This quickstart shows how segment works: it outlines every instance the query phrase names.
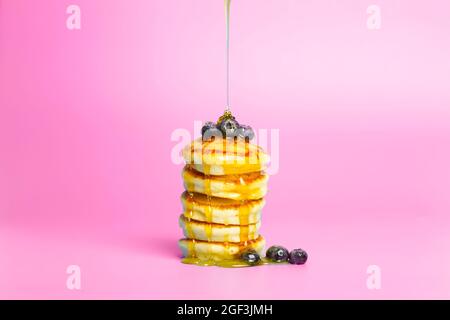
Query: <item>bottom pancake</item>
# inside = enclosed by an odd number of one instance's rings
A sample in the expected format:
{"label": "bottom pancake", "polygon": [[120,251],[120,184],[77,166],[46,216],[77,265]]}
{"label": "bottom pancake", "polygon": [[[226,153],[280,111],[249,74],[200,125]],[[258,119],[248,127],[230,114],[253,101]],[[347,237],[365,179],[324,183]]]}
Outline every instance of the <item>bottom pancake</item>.
{"label": "bottom pancake", "polygon": [[252,249],[262,256],[264,252],[265,240],[261,235],[257,239],[245,242],[237,243],[209,242],[190,239],[183,239],[179,240],[179,246],[182,251],[183,257],[188,258],[196,258],[200,260],[211,260],[213,261],[230,260],[238,258],[240,253],[247,249]]}

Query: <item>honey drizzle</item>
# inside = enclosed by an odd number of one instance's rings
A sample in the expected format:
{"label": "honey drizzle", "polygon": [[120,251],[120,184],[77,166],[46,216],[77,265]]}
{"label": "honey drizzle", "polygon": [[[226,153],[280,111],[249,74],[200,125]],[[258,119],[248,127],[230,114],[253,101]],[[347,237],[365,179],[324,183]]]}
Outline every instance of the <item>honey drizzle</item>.
{"label": "honey drizzle", "polygon": [[[187,180],[189,179],[184,179],[185,187],[188,192],[191,195],[194,191],[195,193],[195,186],[194,182]],[[186,170],[186,169],[187,168],[183,169]]]}
{"label": "honey drizzle", "polygon": [[212,223],[211,225],[212,220],[212,216],[211,193],[211,180],[209,175],[206,175],[205,186],[205,191],[207,198],[207,205],[205,208],[205,219],[208,223],[206,227],[206,237],[209,243],[210,240],[211,242],[212,232]]}
{"label": "honey drizzle", "polygon": [[205,209],[205,218],[206,222],[212,222],[212,213],[211,194],[211,178],[209,175],[205,175],[204,187],[207,200],[207,205]]}
{"label": "honey drizzle", "polygon": [[190,150],[190,155],[189,164],[195,164],[194,158],[195,152],[195,143],[196,142],[192,143]]}
{"label": "honey drizzle", "polygon": [[195,246],[196,244],[191,224],[190,223],[193,216],[193,210],[194,196],[193,192],[189,191],[192,189],[187,186],[186,187],[188,190],[187,195],[188,193],[188,199],[189,199],[186,203],[187,208],[189,212],[189,216],[187,218],[187,222],[185,223],[186,229],[187,237],[193,240],[188,242],[188,254],[190,254],[192,258],[196,258],[196,250]]}
{"label": "honey drizzle", "polygon": [[[207,223],[205,230],[206,235],[206,239],[209,243],[212,239],[212,217],[211,194],[211,176],[210,178],[211,170],[211,166],[204,161],[205,149],[209,152],[208,147],[212,144],[212,140],[206,143],[202,151],[202,160],[204,173],[205,177],[204,184],[204,192],[207,198],[207,205],[205,209],[205,219]],[[212,246],[207,246],[208,250],[208,254],[209,258],[212,254]],[[215,154],[215,149],[213,147],[212,154]]]}
{"label": "honey drizzle", "polygon": [[[244,161],[246,165],[250,165],[251,164],[250,157],[250,144],[249,139],[245,139],[245,148],[244,150],[245,154]],[[257,152],[257,158],[259,153],[260,152]]]}
{"label": "honey drizzle", "polygon": [[[247,203],[247,200],[241,200],[241,205],[239,209],[239,213],[240,235],[240,242],[244,242],[245,247],[249,238],[249,207]],[[239,180],[241,185],[246,185],[246,181],[241,176]]]}
{"label": "honey drizzle", "polygon": [[186,201],[186,209],[188,209],[189,213],[188,221],[190,221],[193,217],[194,199],[193,193],[192,192],[188,192],[188,201]]}
{"label": "honey drizzle", "polygon": [[[205,174],[204,187],[204,191],[207,197],[207,203],[208,203],[205,210],[205,219],[208,223],[205,228],[206,238],[207,241],[210,242],[212,238],[212,224],[210,223],[212,219],[211,195],[211,176],[210,178],[211,169],[209,165],[205,164],[205,161],[201,161],[203,162],[204,174]],[[207,246],[208,250],[208,254],[207,252],[208,257],[211,257],[212,252],[211,250],[211,246]],[[203,159],[205,152],[204,154],[205,149],[203,149],[202,152],[202,159]],[[208,147],[211,143],[211,142],[207,142],[206,147]]]}
{"label": "honey drizzle", "polygon": [[196,243],[195,239],[192,239],[192,241],[188,241],[188,254],[189,254],[191,259],[195,259],[196,257],[196,249],[195,247]]}
{"label": "honey drizzle", "polygon": [[227,103],[226,110],[230,111],[230,73],[229,52],[229,28],[230,12],[230,8],[231,0],[226,0],[224,1],[225,7],[225,11],[226,33],[226,101]]}
{"label": "honey drizzle", "polygon": [[194,236],[192,228],[190,221],[190,218],[187,219],[189,220],[185,222],[185,226],[187,235],[187,238],[192,239],[194,238]]}
{"label": "honey drizzle", "polygon": [[207,224],[205,229],[207,241],[210,242],[212,239],[212,224]]}
{"label": "honey drizzle", "polygon": [[249,208],[246,202],[246,200],[242,200],[244,201],[241,201],[241,206],[239,212],[240,233],[240,242],[245,242],[250,239],[249,238]]}

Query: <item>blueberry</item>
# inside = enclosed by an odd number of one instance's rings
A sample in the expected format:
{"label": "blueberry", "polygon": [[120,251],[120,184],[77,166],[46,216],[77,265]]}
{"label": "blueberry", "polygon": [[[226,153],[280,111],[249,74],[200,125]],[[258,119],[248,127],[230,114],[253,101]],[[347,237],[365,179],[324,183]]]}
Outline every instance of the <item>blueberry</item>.
{"label": "blueberry", "polygon": [[219,123],[219,127],[225,137],[236,137],[238,132],[239,124],[237,121],[232,118],[226,118]]}
{"label": "blueberry", "polygon": [[266,255],[266,257],[270,260],[274,262],[283,262],[287,261],[289,257],[289,253],[287,249],[281,246],[272,246],[267,250]]}
{"label": "blueberry", "polygon": [[260,263],[261,261],[261,259],[259,255],[255,250],[250,249],[245,251],[244,251],[241,256],[241,260],[242,260],[248,264],[251,265],[256,265]]}
{"label": "blueberry", "polygon": [[250,126],[246,125],[240,125],[237,131],[240,138],[243,138],[247,140],[251,140],[253,139],[255,135],[253,130]]}
{"label": "blueberry", "polygon": [[304,264],[307,260],[308,256],[307,252],[301,249],[295,249],[291,251],[289,255],[289,263],[294,264],[300,265]]}
{"label": "blueberry", "polygon": [[203,140],[207,141],[211,139],[211,138],[222,137],[223,135],[221,131],[217,128],[217,125],[213,122],[206,122],[203,126],[201,130]]}
{"label": "blueberry", "polygon": [[213,128],[217,128],[216,124],[214,122],[210,121],[207,121],[209,122],[205,122],[201,130],[201,134],[204,135],[207,130]]}

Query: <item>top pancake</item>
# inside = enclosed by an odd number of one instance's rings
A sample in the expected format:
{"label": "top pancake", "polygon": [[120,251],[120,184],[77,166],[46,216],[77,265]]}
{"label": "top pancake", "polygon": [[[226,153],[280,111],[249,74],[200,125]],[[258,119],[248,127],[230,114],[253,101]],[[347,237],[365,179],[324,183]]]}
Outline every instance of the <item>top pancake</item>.
{"label": "top pancake", "polygon": [[196,170],[207,175],[220,175],[241,174],[262,171],[266,170],[270,160],[267,153],[260,147],[254,144],[245,141],[241,139],[235,141],[231,139],[216,139],[213,141],[203,141],[201,138],[194,141],[183,149],[182,155],[186,163],[190,165]]}

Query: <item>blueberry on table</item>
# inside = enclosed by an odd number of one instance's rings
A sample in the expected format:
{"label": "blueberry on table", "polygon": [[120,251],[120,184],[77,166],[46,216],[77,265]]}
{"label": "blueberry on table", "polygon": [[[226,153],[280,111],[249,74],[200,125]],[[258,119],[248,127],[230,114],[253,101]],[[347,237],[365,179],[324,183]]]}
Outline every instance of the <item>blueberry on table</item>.
{"label": "blueberry on table", "polygon": [[289,255],[289,263],[293,264],[300,265],[304,264],[307,260],[308,259],[308,255],[307,252],[301,249],[295,249],[291,251]]}
{"label": "blueberry on table", "polygon": [[266,255],[266,256],[270,261],[277,262],[283,262],[288,261],[289,257],[289,253],[287,249],[281,246],[272,246],[267,250]]}
{"label": "blueberry on table", "polygon": [[245,262],[250,265],[256,265],[260,263],[261,261],[261,259],[258,253],[254,250],[252,250],[251,249],[243,252],[241,256],[241,260]]}

